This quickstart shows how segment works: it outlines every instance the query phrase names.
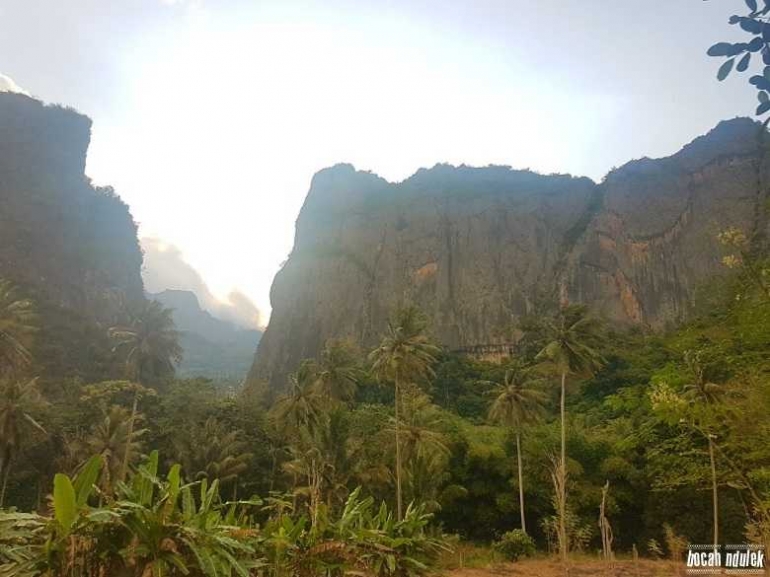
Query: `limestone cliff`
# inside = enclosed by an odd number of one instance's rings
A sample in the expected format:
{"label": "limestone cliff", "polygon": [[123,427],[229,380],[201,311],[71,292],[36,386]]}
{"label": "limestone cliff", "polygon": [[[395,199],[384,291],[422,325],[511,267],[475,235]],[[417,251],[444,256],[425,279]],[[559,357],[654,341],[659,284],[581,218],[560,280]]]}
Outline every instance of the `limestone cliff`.
{"label": "limestone cliff", "polygon": [[744,118],[723,123],[670,158],[636,160],[609,174],[603,183],[561,175],[543,175],[501,167],[474,168],[440,165],[418,173],[396,185],[346,164],[318,172],[297,221],[294,250],[272,285],[273,317],[257,351],[249,383],[268,382],[273,390],[283,388],[286,376],[303,358],[314,357],[329,337],[351,337],[366,347],[376,343],[393,308],[408,302],[416,304],[431,316],[433,335],[448,348],[515,341],[515,321],[548,301],[584,302],[598,313],[619,322],[644,324],[655,328],[683,319],[696,297],[696,286],[722,269],[716,233],[727,226],[756,227],[762,199],[757,196],[759,161],[757,145],[758,124]]}
{"label": "limestone cliff", "polygon": [[[99,361],[93,358],[97,342],[104,338],[106,325],[114,322],[119,302],[144,299],[141,272],[142,256],[137,239],[136,226],[126,205],[108,188],[94,188],[84,173],[91,123],[90,119],[70,109],[46,105],[22,94],[0,93],[0,277],[12,280],[34,298],[46,320],[37,356],[42,365],[58,376],[71,374],[99,377]],[[106,353],[101,357],[105,364],[109,362]]]}

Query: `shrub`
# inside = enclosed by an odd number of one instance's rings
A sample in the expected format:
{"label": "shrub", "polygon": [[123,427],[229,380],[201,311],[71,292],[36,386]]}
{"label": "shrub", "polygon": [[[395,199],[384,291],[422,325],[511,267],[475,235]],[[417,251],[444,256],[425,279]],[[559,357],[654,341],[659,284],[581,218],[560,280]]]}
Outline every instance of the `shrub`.
{"label": "shrub", "polygon": [[[52,515],[47,516],[0,509],[0,575],[11,577],[100,577],[121,575],[219,577],[338,577],[349,574],[385,577],[415,577],[429,573],[440,553],[450,550],[444,538],[429,529],[430,516],[423,505],[409,506],[400,522],[384,503],[375,508],[373,497],[361,497],[359,488],[350,494],[339,516],[331,519],[323,503],[315,515],[297,514],[288,503],[273,502],[264,508],[258,498],[234,502],[221,502],[217,480],[184,484],[180,465],[173,465],[165,479],[158,475],[159,454],[155,451],[126,483],[118,483],[115,496],[96,506],[102,458],[98,455],[89,460],[74,478],[58,473],[54,479]],[[272,513],[262,527],[256,525],[255,514],[260,510]]]}
{"label": "shrub", "polygon": [[520,529],[515,529],[504,534],[493,546],[496,551],[502,555],[506,560],[515,561],[522,557],[532,556],[535,552],[535,544],[532,538],[526,533]]}

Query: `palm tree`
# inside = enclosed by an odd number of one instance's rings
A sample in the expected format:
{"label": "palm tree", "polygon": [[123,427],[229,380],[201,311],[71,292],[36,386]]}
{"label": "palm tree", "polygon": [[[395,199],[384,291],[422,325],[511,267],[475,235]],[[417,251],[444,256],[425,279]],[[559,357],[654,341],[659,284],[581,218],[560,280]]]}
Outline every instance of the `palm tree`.
{"label": "palm tree", "polygon": [[279,398],[271,410],[271,415],[276,422],[277,428],[285,431],[290,430],[297,430],[304,426],[312,432],[319,425],[322,413],[321,409],[322,401],[315,386],[317,378],[317,364],[310,359],[302,362],[297,372],[290,376],[291,391]]}
{"label": "palm tree", "polygon": [[401,459],[399,405],[402,386],[407,383],[431,377],[434,373],[432,368],[440,349],[431,343],[426,333],[427,319],[414,307],[408,307],[399,311],[388,324],[386,332],[380,345],[370,353],[373,375],[381,382],[393,383],[395,390],[395,430],[396,452],[396,481],[397,511],[398,519],[402,520],[402,466]]}
{"label": "palm tree", "polygon": [[[328,476],[328,470],[332,467],[319,448],[312,443],[303,443],[303,446],[294,446],[290,447],[291,460],[283,464],[283,469],[292,475],[295,480],[294,487],[294,496],[295,502],[294,506],[296,510],[296,495],[305,494],[308,499],[308,505],[311,521],[311,527],[316,528],[322,502],[323,485]],[[306,485],[297,487],[297,478],[304,478]]]}
{"label": "palm tree", "polygon": [[536,360],[544,361],[552,365],[561,376],[560,399],[561,447],[558,486],[561,494],[557,500],[559,504],[559,540],[560,554],[563,561],[567,561],[566,504],[566,379],[568,374],[592,374],[605,362],[595,348],[600,342],[600,323],[587,314],[587,308],[579,305],[571,305],[562,308],[555,318],[546,322],[545,329],[548,341],[536,357]]}
{"label": "palm tree", "polygon": [[37,388],[37,378],[25,382],[9,381],[0,385],[0,480],[2,484],[0,491],[0,508],[3,504],[7,483],[11,471],[12,463],[20,448],[23,435],[29,427],[46,435],[45,429],[36,421],[32,415],[35,410],[44,404]]}
{"label": "palm tree", "polygon": [[[216,478],[221,486],[236,481],[238,476],[247,469],[253,455],[246,450],[246,444],[242,441],[238,430],[230,430],[222,424],[215,418],[211,417],[204,423],[203,427],[194,427],[185,431],[173,441],[179,460],[186,472],[193,480],[208,479],[211,484]],[[234,490],[238,488],[236,482]]]}
{"label": "palm tree", "polygon": [[174,374],[175,364],[181,362],[183,351],[179,344],[179,333],[176,329],[172,316],[172,310],[164,307],[157,301],[145,301],[131,316],[131,320],[127,325],[111,327],[108,334],[116,343],[114,350],[123,356],[127,378],[146,386],[158,384],[159,380]]}
{"label": "palm tree", "polygon": [[78,443],[79,447],[75,452],[84,460],[93,455],[99,455],[102,461],[101,472],[101,484],[103,492],[108,495],[113,495],[116,482],[126,480],[125,472],[127,465],[138,462],[141,456],[141,437],[146,433],[146,429],[136,429],[134,425],[141,417],[134,412],[129,413],[126,408],[116,405],[105,408],[102,421],[95,426],[87,436]]}
{"label": "palm tree", "polygon": [[0,279],[0,377],[1,377],[30,364],[33,359],[29,349],[34,335],[37,330],[37,317],[33,301],[20,297],[18,288],[9,281]]}
{"label": "palm tree", "polygon": [[400,427],[402,454],[405,461],[437,454],[448,454],[449,450],[446,445],[446,436],[440,432],[443,420],[442,415],[431,402],[429,397],[412,384],[404,386],[401,396],[402,417],[399,424],[392,418],[389,429],[394,432],[397,423]]}
{"label": "palm tree", "polygon": [[[145,386],[157,384],[161,379],[174,375],[175,365],[182,360],[183,350],[179,344],[179,333],[176,329],[172,316],[172,310],[164,307],[157,301],[144,301],[132,315],[128,325],[111,327],[108,332],[116,344],[113,350],[123,355],[127,378]],[[128,435],[132,436],[141,390],[137,387],[134,396]],[[128,455],[126,454],[120,474],[120,481],[125,479],[128,466]]]}
{"label": "palm tree", "polygon": [[354,473],[361,457],[361,447],[351,439],[348,412],[343,406],[334,406],[326,414],[322,424],[317,430],[314,436],[313,441],[328,465],[324,471],[324,483],[326,487],[326,502],[329,513],[337,501],[344,501],[349,492],[348,487],[350,479]]}
{"label": "palm tree", "polygon": [[316,368],[315,381],[314,385],[318,393],[330,402],[340,401],[345,402],[351,401],[355,395],[357,386],[360,376],[354,347],[349,342],[332,340],[326,344]]}
{"label": "palm tree", "polygon": [[496,397],[489,409],[489,419],[509,428],[515,432],[521,523],[522,530],[526,533],[526,525],[524,504],[523,471],[521,448],[521,434],[523,426],[536,418],[541,409],[547,395],[541,390],[534,387],[540,380],[532,368],[519,364],[515,364],[505,372],[504,381],[498,384],[491,392]]}
{"label": "palm tree", "polygon": [[[685,351],[684,360],[687,367],[692,376],[692,381],[684,386],[684,396],[694,404],[700,404],[708,410],[710,406],[719,402],[723,390],[718,384],[708,381],[705,374],[705,368],[702,362],[701,355],[698,351]],[[716,547],[718,543],[718,491],[715,455],[715,436],[707,431],[700,431],[707,438],[710,461],[712,488],[713,526],[713,542]]]}
{"label": "palm tree", "polygon": [[447,438],[441,431],[444,419],[437,407],[430,402],[430,398],[412,384],[407,384],[401,394],[402,416],[401,422],[391,419],[390,426],[386,428],[389,432],[395,432],[396,426],[400,427],[402,458],[407,465],[404,469],[406,475],[410,498],[425,503],[430,503],[431,507],[438,508],[436,493],[438,488],[447,477],[446,470],[446,462],[451,452],[447,445]]}

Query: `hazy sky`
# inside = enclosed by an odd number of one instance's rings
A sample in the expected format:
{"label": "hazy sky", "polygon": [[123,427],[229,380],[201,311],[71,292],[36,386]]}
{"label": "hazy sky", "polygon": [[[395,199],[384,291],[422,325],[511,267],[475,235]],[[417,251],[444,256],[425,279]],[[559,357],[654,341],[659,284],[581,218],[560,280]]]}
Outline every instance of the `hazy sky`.
{"label": "hazy sky", "polygon": [[393,180],[403,180],[421,167],[443,162],[483,165],[492,163],[601,178],[610,168],[637,157],[668,155],[724,118],[753,113],[755,91],[739,76],[720,84],[714,78],[719,62],[704,55],[710,43],[742,36],[726,24],[732,10],[744,10],[742,0],[467,0],[109,0],[0,0],[0,72],[43,101],[70,104],[95,120],[87,172],[98,184],[111,184],[130,206],[143,234],[177,246],[219,299],[236,290],[249,296],[264,314],[269,311],[269,289],[273,276],[292,248],[294,222],[315,171],[338,162],[349,162]]}

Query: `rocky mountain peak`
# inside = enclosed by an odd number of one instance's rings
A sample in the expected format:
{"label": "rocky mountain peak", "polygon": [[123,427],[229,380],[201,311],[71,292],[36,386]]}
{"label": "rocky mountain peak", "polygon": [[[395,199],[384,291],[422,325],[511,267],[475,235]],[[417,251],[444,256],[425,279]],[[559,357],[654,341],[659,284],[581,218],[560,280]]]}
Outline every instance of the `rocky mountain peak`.
{"label": "rocky mountain peak", "polygon": [[731,225],[748,229],[757,226],[757,214],[768,209],[756,187],[759,159],[757,152],[758,123],[745,118],[724,122],[668,158],[635,160],[612,172],[601,184],[571,175],[545,175],[498,166],[480,168],[442,164],[419,171],[401,183],[392,183],[344,163],[317,173],[297,223],[295,246],[290,258],[275,279],[271,292],[273,308],[270,324],[260,344],[250,376],[251,383],[268,381],[274,390],[284,387],[286,376],[302,359],[316,356],[327,339],[347,336],[367,348],[377,342],[391,312],[401,304],[415,303],[430,316],[434,337],[448,349],[515,341],[517,320],[551,301],[583,302],[613,322],[658,328],[681,321],[696,302],[699,287],[712,276],[724,272],[717,232]]}

